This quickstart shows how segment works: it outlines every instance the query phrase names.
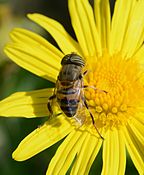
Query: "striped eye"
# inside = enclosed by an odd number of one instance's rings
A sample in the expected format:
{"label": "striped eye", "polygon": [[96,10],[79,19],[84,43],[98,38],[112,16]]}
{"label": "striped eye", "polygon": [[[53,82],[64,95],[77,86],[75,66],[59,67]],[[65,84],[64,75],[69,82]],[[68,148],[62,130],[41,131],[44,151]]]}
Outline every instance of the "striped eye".
{"label": "striped eye", "polygon": [[62,60],[61,63],[61,65],[72,64],[79,65],[77,66],[82,66],[82,68],[85,64],[85,61],[81,58],[83,57],[81,57],[75,53],[70,53],[72,54],[65,55]]}

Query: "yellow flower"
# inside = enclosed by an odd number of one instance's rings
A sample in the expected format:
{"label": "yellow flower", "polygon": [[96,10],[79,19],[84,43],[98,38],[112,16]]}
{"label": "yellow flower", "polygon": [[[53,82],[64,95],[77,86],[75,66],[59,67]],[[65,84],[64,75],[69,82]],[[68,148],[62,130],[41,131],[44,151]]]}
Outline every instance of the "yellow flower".
{"label": "yellow flower", "polygon": [[[89,114],[83,127],[77,128],[66,116],[62,115],[48,120],[45,124],[34,131],[23,140],[13,154],[13,158],[18,161],[23,161],[33,156],[52,145],[61,139],[66,137],[62,144],[60,145],[47,170],[47,175],[64,175],[74,160],[71,174],[75,174],[85,175],[89,172],[93,162],[99,151],[101,146],[103,145],[102,151],[103,161],[102,175],[122,175],[125,173],[126,161],[126,148],[139,174],[144,174],[144,80],[144,69],[143,65],[144,61],[144,0],[117,0],[115,4],[114,13],[111,20],[109,0],[94,0],[94,12],[88,0],[69,0],[69,8],[72,24],[76,35],[77,41],[74,40],[65,30],[62,25],[54,20],[39,14],[31,14],[27,16],[48,31],[55,39],[61,51],[56,48],[43,38],[36,34],[27,30],[18,28],[13,30],[10,35],[12,40],[5,48],[5,53],[15,62],[22,67],[43,78],[55,82],[61,66],[60,62],[63,56],[68,53],[75,52],[80,55],[86,60],[88,73],[84,78],[85,83],[90,86],[93,86],[101,90],[104,90],[108,93],[102,93],[101,91],[88,88],[84,91],[90,109],[94,116],[96,125],[104,140],[100,139],[92,124]],[[6,116],[39,117],[48,116],[47,102],[49,97],[52,95],[53,89],[45,89],[29,92],[19,92],[12,95],[0,102],[0,116]]]}

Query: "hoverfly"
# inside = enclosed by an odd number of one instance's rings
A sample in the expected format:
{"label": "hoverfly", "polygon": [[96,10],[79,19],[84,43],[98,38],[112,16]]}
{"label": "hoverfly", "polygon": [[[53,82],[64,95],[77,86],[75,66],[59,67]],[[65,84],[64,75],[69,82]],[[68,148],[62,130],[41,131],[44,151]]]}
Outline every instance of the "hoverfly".
{"label": "hoverfly", "polygon": [[59,106],[63,112],[67,117],[72,117],[82,125],[83,124],[85,120],[85,116],[83,115],[81,115],[81,110],[82,112],[83,108],[87,108],[91,117],[92,121],[93,124],[100,137],[103,139],[103,138],[99,132],[95,124],[94,118],[91,112],[90,112],[85,98],[83,89],[87,87],[85,85],[84,87],[83,79],[83,75],[85,75],[87,71],[86,70],[83,74],[82,71],[83,67],[85,66],[85,62],[80,56],[75,53],[70,53],[72,54],[65,55],[62,59],[61,63],[62,67],[59,73],[56,84],[56,87],[53,95],[49,98],[47,106],[50,113],[53,114],[52,105],[52,100],[55,98]]}

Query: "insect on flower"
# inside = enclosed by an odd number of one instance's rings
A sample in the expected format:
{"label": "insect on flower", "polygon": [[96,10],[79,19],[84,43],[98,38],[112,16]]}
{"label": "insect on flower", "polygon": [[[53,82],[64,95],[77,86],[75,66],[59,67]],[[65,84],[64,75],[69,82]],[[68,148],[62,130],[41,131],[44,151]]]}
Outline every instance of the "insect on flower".
{"label": "insect on flower", "polygon": [[[90,0],[68,0],[68,5],[72,27],[75,35],[75,39],[66,31],[62,24],[55,20],[40,14],[28,14],[28,17],[47,31],[55,40],[59,48],[55,47],[51,43],[41,36],[26,29],[16,28],[10,33],[11,41],[5,46],[4,51],[8,57],[21,67],[31,72],[40,77],[53,82],[58,82],[54,92],[52,88],[43,89],[26,92],[17,92],[0,101],[0,116],[9,117],[20,117],[33,118],[48,116],[47,103],[52,112],[54,116],[61,112],[64,114],[53,118],[53,120],[46,121],[41,127],[37,128],[21,141],[17,148],[12,155],[13,159],[17,161],[24,161],[32,157],[61,140],[63,140],[50,162],[47,170],[46,175],[62,175],[69,174],[74,175],[78,174],[82,175],[93,174],[97,174],[98,172],[93,171],[101,162],[101,175],[121,175],[128,174],[127,164],[127,155],[128,153],[136,169],[133,174],[144,175],[144,65],[144,0],[116,0],[114,4],[107,0],[93,0],[93,6],[91,6]],[[77,74],[70,64],[70,76],[74,74],[79,77],[71,82],[75,93],[71,94],[57,93],[67,86],[61,85],[62,81],[57,78],[61,66],[59,60],[63,59],[63,54],[71,53],[71,51],[78,53],[85,60],[85,64],[79,67],[79,74]],[[58,100],[58,94],[60,99],[67,97],[69,99],[77,99],[81,100],[74,103],[77,108],[71,111],[76,113],[69,117],[63,113],[68,110],[61,110]],[[89,111],[91,112],[94,119],[94,124],[105,139],[104,143],[99,138],[90,116]],[[79,128],[73,127],[72,121],[80,120],[83,125]],[[101,148],[102,148],[102,162],[95,161]],[[85,122],[81,117],[81,110],[85,110],[86,114]],[[83,101],[84,96],[89,108],[88,110]],[[95,87],[100,88],[103,92],[99,94]],[[48,99],[53,92],[55,97],[51,97],[48,104]],[[61,71],[69,65],[64,64]],[[88,85],[86,90],[84,85]],[[91,85],[94,89],[89,89]],[[103,93],[106,89],[107,94]],[[79,58],[78,64],[82,58]],[[67,78],[67,75],[61,78]],[[86,75],[85,70],[88,70]],[[76,81],[79,86],[77,87]]]}
{"label": "insect on flower", "polygon": [[85,61],[78,55],[75,53],[70,53],[72,54],[65,55],[62,60],[61,63],[62,67],[59,73],[58,78],[56,83],[56,87],[53,95],[49,98],[47,106],[50,113],[53,115],[52,105],[53,100],[57,100],[58,104],[63,112],[67,117],[72,117],[81,125],[85,122],[86,114],[85,110],[86,108],[89,112],[90,116],[92,120],[92,123],[101,138],[103,139],[103,138],[99,132],[95,124],[94,118],[88,107],[88,105],[85,98],[83,89],[88,87],[89,86],[84,86],[83,77],[87,72],[88,71],[86,71],[82,73],[82,69],[85,65]]}

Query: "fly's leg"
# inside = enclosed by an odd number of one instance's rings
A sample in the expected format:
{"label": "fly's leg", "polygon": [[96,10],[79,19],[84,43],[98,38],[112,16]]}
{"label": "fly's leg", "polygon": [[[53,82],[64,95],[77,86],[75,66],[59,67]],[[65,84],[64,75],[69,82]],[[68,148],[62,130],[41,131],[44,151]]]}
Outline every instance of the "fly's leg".
{"label": "fly's leg", "polygon": [[[53,116],[53,112],[51,103],[53,99],[57,98],[56,97],[55,93],[54,95],[50,96],[48,100],[47,107],[51,115],[52,116]],[[57,114],[55,115],[57,116],[62,114],[63,113],[59,113]]]}
{"label": "fly's leg", "polygon": [[106,92],[108,91],[102,90],[101,90],[93,86],[89,86],[85,85],[83,87],[84,89],[89,88],[91,88],[100,92],[108,93]]}
{"label": "fly's leg", "polygon": [[[99,89],[93,86],[90,86],[84,85],[83,88],[91,88],[100,92],[108,93],[107,92],[107,91]],[[82,76],[81,74],[79,78],[82,79],[84,75],[85,75],[89,72],[88,71],[89,70],[84,71],[83,75]]]}
{"label": "fly's leg", "polygon": [[83,75],[86,75],[88,72],[88,70],[87,70],[83,72]]}
{"label": "fly's leg", "polygon": [[79,79],[81,80],[82,79],[84,75],[86,75],[88,71],[86,70],[84,73],[79,75]]}
{"label": "fly's leg", "polygon": [[51,96],[50,96],[48,100],[47,107],[51,115],[53,115],[53,110],[52,109],[51,102],[55,97],[56,99],[56,95],[55,94]]}
{"label": "fly's leg", "polygon": [[92,118],[92,123],[96,130],[102,140],[104,140],[104,139],[101,135],[97,127],[96,126],[93,115],[92,114],[89,109],[88,105],[84,97],[83,100],[83,101],[90,114],[91,120]]}

